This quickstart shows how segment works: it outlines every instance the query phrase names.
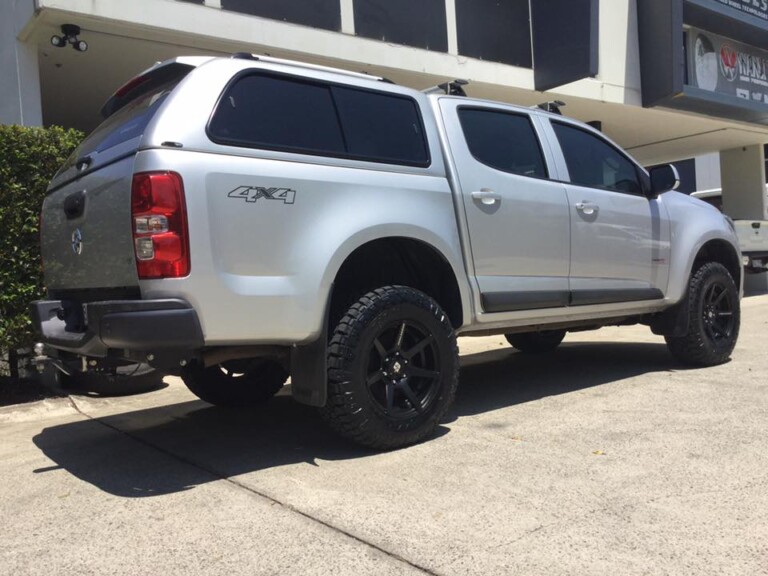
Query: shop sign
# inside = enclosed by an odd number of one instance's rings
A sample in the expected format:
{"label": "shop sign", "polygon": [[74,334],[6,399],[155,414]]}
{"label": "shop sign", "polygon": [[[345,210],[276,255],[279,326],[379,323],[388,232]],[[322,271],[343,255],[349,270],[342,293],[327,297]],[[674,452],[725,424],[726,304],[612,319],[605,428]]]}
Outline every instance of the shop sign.
{"label": "shop sign", "polygon": [[687,60],[688,72],[688,84],[709,91],[749,100],[755,103],[763,103],[768,110],[768,52],[712,33],[692,28],[688,30]]}
{"label": "shop sign", "polygon": [[727,7],[763,20],[768,22],[768,0],[715,0],[713,1]]}

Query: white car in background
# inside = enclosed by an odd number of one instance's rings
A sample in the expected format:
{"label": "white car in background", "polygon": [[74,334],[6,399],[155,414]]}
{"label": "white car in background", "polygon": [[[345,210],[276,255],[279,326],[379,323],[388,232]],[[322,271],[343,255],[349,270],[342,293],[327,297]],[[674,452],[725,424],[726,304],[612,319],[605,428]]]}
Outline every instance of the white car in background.
{"label": "white car in background", "polygon": [[[749,273],[760,273],[768,271],[768,221],[740,219],[734,221],[745,269]],[[722,190],[718,188],[690,193],[692,197],[697,198],[723,211],[722,200]],[[768,184],[765,191],[768,195]]]}

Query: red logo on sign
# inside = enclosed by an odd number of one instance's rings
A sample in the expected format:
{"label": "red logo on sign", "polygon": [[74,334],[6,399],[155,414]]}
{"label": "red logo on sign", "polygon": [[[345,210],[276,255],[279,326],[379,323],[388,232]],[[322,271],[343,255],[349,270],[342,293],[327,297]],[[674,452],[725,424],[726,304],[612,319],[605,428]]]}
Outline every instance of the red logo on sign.
{"label": "red logo on sign", "polygon": [[720,51],[720,69],[722,74],[727,80],[732,82],[736,79],[737,73],[738,52],[727,44],[722,44]]}

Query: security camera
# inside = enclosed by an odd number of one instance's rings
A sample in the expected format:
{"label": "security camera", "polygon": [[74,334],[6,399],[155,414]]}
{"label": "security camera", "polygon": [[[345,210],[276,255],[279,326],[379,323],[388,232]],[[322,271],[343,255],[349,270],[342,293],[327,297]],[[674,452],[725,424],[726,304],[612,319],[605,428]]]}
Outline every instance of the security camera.
{"label": "security camera", "polygon": [[79,39],[78,36],[80,34],[81,30],[79,26],[71,24],[65,24],[61,26],[62,35],[53,35],[50,40],[51,44],[55,47],[62,48],[69,44],[77,51],[84,52],[89,48],[87,42]]}

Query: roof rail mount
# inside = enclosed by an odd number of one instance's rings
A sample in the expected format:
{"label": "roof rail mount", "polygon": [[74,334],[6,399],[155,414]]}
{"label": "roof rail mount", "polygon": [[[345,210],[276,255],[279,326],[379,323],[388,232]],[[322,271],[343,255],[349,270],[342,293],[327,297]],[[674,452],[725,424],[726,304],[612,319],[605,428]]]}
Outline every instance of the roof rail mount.
{"label": "roof rail mount", "polygon": [[538,108],[548,112],[553,113],[558,115],[562,115],[560,108],[566,106],[565,102],[558,100],[542,103],[533,107]]}
{"label": "roof rail mount", "polygon": [[423,90],[422,92],[426,94],[431,94],[442,93],[447,95],[467,97],[467,95],[463,87],[469,84],[469,81],[464,79],[457,79]]}
{"label": "roof rail mount", "polygon": [[234,59],[255,60],[259,60],[259,58],[253,54],[246,52],[236,52],[231,55],[231,58]]}

